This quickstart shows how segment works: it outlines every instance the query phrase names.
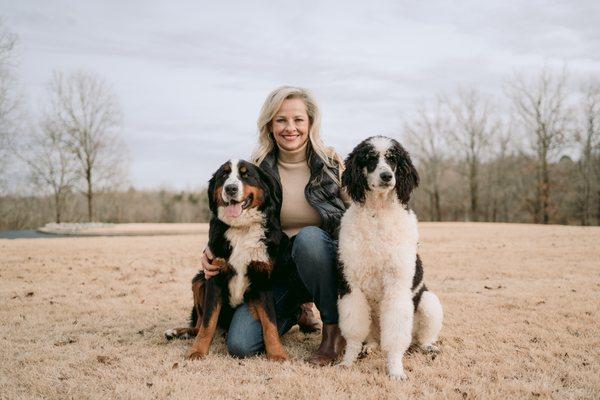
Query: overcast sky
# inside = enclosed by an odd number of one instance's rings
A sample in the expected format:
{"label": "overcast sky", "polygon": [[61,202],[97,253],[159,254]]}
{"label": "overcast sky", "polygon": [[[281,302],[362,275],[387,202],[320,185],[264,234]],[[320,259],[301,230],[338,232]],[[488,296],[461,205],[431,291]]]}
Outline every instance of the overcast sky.
{"label": "overcast sky", "polygon": [[410,117],[416,102],[442,92],[451,92],[459,86],[474,87],[501,97],[503,81],[515,71],[533,72],[545,65],[560,66],[565,62],[574,81],[600,72],[600,1],[313,1],[125,1],[0,0],[0,12],[7,28],[19,36],[19,77],[33,115],[46,98],[45,89],[53,71],[89,70],[104,77],[118,97],[125,115],[123,135],[131,153],[130,182],[136,187],[197,188],[205,184],[213,170],[228,158],[248,158],[256,142],[256,119],[265,97],[273,88],[285,84],[309,87],[316,95],[323,112],[323,139],[343,156],[361,139],[377,133],[401,138],[403,120]]}

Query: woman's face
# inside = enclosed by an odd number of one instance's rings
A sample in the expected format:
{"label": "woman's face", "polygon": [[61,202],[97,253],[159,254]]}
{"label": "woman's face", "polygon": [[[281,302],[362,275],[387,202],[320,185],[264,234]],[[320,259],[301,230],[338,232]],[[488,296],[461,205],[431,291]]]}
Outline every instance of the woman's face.
{"label": "woman's face", "polygon": [[280,149],[291,151],[299,149],[307,142],[310,125],[304,101],[298,98],[285,99],[271,122],[271,127],[275,141]]}

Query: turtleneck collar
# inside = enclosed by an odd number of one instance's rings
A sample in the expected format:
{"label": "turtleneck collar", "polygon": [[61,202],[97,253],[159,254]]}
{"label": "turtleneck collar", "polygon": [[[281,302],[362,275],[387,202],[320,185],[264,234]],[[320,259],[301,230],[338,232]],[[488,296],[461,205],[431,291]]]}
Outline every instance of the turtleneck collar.
{"label": "turtleneck collar", "polygon": [[280,148],[278,148],[279,152],[278,153],[278,161],[289,164],[293,164],[305,162],[307,161],[307,154],[308,139],[305,144],[296,150],[290,151]]}

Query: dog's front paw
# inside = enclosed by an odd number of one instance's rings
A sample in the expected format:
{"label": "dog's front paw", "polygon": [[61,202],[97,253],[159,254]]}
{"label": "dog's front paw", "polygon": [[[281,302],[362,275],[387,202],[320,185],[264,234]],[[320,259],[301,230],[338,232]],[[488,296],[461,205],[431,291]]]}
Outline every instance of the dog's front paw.
{"label": "dog's front paw", "polygon": [[390,369],[389,374],[392,379],[403,381],[408,380],[408,377],[404,371],[402,367],[399,371],[393,371],[391,370]]}
{"label": "dog's front paw", "polygon": [[190,348],[186,353],[186,358],[190,360],[198,360],[206,357],[207,353],[199,350],[195,348]]}
{"label": "dog's front paw", "polygon": [[280,353],[282,354],[269,354],[267,355],[267,359],[272,361],[283,362],[288,360],[288,358],[286,354],[284,353]]}
{"label": "dog's front paw", "polygon": [[227,265],[227,261],[224,259],[219,257],[215,257],[211,262],[211,265],[221,268],[221,272],[223,272],[224,269]]}
{"label": "dog's front paw", "polygon": [[392,379],[401,380],[407,380],[408,378],[404,370],[402,360],[402,354],[389,354],[388,357],[388,373]]}

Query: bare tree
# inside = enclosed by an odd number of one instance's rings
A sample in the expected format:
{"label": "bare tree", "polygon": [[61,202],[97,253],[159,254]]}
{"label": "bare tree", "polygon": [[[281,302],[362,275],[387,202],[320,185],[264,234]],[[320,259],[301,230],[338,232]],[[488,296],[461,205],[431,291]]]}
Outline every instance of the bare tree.
{"label": "bare tree", "polygon": [[474,221],[479,221],[479,176],[483,153],[488,145],[491,138],[498,128],[498,122],[493,120],[493,109],[490,99],[483,96],[479,91],[473,89],[469,90],[459,90],[455,101],[446,97],[446,102],[453,116],[453,120],[449,132],[450,142],[462,156],[466,168],[469,190],[469,220]]}
{"label": "bare tree", "polygon": [[446,137],[448,133],[448,118],[445,114],[440,100],[438,100],[430,111],[424,102],[418,106],[416,118],[412,121],[405,123],[405,139],[415,157],[420,168],[421,178],[421,188],[427,193],[432,221],[442,221],[441,196],[441,180],[445,163]]}
{"label": "bare tree", "polygon": [[546,68],[539,73],[533,80],[529,80],[521,75],[516,75],[508,84],[508,92],[517,113],[524,124],[530,141],[530,145],[536,156],[537,162],[536,181],[537,179],[536,192],[533,205],[534,222],[547,224],[549,220],[550,188],[549,165],[550,156],[565,143],[570,116],[566,103],[566,70],[558,74],[553,74]]}
{"label": "bare tree", "polygon": [[88,209],[88,220],[92,221],[94,217],[94,194],[99,186],[107,185],[115,181],[123,171],[126,155],[125,145],[120,136],[122,113],[116,98],[101,78],[91,73],[83,72],[77,72],[66,76],[61,73],[55,73],[50,83],[51,101],[53,112],[53,129],[64,132],[68,149],[72,152],[78,161],[80,173],[83,180]]}
{"label": "bare tree", "polygon": [[[594,152],[600,149],[600,83],[596,82],[590,82],[584,89],[584,97],[581,104],[582,108],[583,125],[577,135],[581,146],[580,168],[582,184],[582,190],[580,194],[581,200],[581,221],[582,225],[590,225],[593,213],[592,209],[594,195],[600,196],[600,192],[595,193],[596,190],[600,190],[598,183],[599,178],[594,167]],[[598,207],[600,210],[600,203]]]}
{"label": "bare tree", "polygon": [[51,116],[45,116],[40,125],[40,129],[31,135],[30,139],[26,145],[27,149],[20,153],[20,157],[25,161],[29,168],[31,181],[37,187],[43,190],[50,189],[54,200],[55,218],[56,223],[62,222],[62,212],[67,194],[71,192],[79,177],[76,160],[70,149],[65,132],[58,127]]}
{"label": "bare tree", "polygon": [[4,22],[0,18],[0,184],[6,178],[5,173],[9,159],[13,147],[16,128],[16,120],[20,111],[20,100],[15,88],[15,81],[12,64],[14,57],[14,52],[17,41],[17,36],[8,31],[4,27]]}

